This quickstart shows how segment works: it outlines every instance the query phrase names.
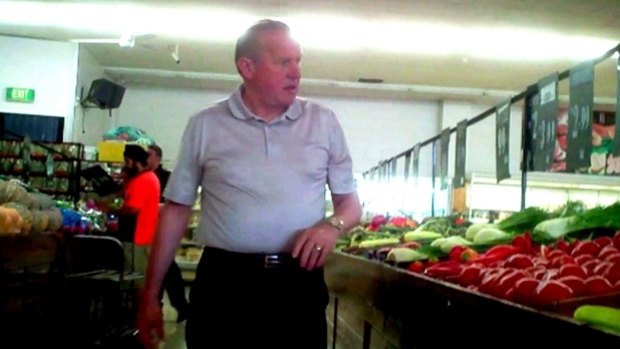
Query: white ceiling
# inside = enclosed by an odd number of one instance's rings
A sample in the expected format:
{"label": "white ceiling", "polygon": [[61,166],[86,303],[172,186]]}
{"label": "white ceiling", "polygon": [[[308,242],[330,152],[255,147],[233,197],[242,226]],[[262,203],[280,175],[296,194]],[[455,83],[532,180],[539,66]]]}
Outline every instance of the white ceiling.
{"label": "white ceiling", "polygon": [[[239,10],[257,17],[281,17],[309,13],[347,16],[369,21],[381,19],[441,23],[465,27],[479,26],[493,28],[505,26],[549,31],[572,36],[590,36],[620,43],[620,0],[416,0],[334,0],[286,0],[188,1],[134,0],[121,3],[180,9],[218,6]],[[380,96],[385,95],[408,97],[412,94],[427,95],[432,98],[444,95],[453,95],[465,98],[485,95],[502,94],[497,90],[520,91],[547,74],[568,69],[580,62],[568,59],[539,62],[531,62],[518,59],[501,61],[457,55],[444,56],[382,53],[371,50],[338,52],[304,48],[302,91],[323,92],[336,89],[345,94]],[[236,83],[236,72],[233,63],[234,41],[214,42],[170,35],[156,35],[137,36],[135,48],[123,48],[113,44],[82,44],[112,76],[123,81],[145,82],[181,86],[204,86],[218,88],[228,88]],[[0,35],[21,36],[64,41],[74,38],[110,37],[107,33],[95,34],[90,30],[15,25],[0,22]],[[599,98],[616,99],[616,60],[608,59],[597,66],[595,95]],[[360,78],[375,78],[384,80],[382,84],[369,86],[355,82]],[[179,44],[180,63],[176,64],[170,56],[170,47]],[[402,45],[416,45],[417,37],[401,37]],[[73,3],[92,3],[92,1],[69,1]],[[118,5],[121,1],[106,1]],[[604,52],[592,52],[595,57]],[[201,29],[198,25],[195,29],[198,34]],[[53,0],[45,3],[61,3]],[[439,90],[435,86],[448,87]]]}

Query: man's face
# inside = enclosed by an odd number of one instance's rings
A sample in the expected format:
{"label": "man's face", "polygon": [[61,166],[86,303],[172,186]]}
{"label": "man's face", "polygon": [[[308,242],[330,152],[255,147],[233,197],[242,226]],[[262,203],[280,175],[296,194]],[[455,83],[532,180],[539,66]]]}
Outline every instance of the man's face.
{"label": "man's face", "polygon": [[124,162],[125,160],[125,165],[123,168],[123,170],[126,174],[128,178],[132,178],[136,176],[138,173],[138,169],[134,160],[125,157]]}
{"label": "man's face", "polygon": [[148,149],[148,154],[147,163],[150,168],[154,170],[158,168],[160,164],[160,160],[161,160],[153,149]]}
{"label": "man's face", "polygon": [[301,58],[302,54],[300,45],[296,42],[284,31],[273,30],[261,33],[262,49],[257,59],[253,60],[254,69],[248,82],[258,93],[262,94],[263,100],[266,106],[276,109],[286,109],[293,103],[298,93],[301,76]]}

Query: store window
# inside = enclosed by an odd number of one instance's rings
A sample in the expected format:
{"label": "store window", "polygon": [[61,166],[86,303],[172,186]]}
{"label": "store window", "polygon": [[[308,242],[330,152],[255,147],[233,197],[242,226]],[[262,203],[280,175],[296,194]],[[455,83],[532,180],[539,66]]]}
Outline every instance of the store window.
{"label": "store window", "polygon": [[64,121],[63,117],[35,115],[4,113],[0,113],[0,135],[1,139],[21,139],[25,136],[29,136],[33,141],[59,143],[63,141]]}

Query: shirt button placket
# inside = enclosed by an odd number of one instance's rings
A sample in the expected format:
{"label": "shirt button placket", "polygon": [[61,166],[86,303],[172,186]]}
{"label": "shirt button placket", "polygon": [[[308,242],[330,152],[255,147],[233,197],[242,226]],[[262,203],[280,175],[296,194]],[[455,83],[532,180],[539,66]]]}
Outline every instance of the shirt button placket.
{"label": "shirt button placket", "polygon": [[263,127],[264,131],[265,143],[265,148],[267,157],[271,156],[270,155],[270,147],[271,137],[271,133],[270,129],[268,125],[264,125]]}

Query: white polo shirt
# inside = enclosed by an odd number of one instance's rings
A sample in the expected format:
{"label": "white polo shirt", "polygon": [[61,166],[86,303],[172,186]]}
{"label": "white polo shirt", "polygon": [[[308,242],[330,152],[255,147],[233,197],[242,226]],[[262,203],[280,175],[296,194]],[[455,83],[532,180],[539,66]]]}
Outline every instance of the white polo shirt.
{"label": "white polo shirt", "polygon": [[244,104],[241,97],[241,87],[228,98],[202,110],[190,119],[183,135],[179,157],[164,194],[167,199],[184,205],[194,205],[197,189],[201,185],[201,213],[199,226],[194,237],[199,243],[231,251],[255,253],[291,252],[295,236],[302,230],[315,224],[324,218],[326,183],[334,194],[345,194],[355,192],[351,158],[342,130],[332,110],[299,97],[283,115],[268,123],[253,114]]}

